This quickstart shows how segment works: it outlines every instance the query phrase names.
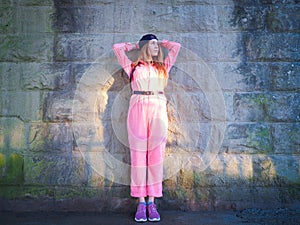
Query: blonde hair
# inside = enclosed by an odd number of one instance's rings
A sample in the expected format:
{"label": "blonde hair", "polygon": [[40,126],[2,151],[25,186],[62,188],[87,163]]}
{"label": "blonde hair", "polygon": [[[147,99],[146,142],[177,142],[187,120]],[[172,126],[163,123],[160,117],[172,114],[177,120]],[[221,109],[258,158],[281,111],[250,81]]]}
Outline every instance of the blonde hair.
{"label": "blonde hair", "polygon": [[158,55],[153,57],[151,54],[148,45],[149,47],[149,40],[148,43],[144,45],[141,49],[140,53],[137,60],[136,61],[132,63],[132,67],[134,67],[138,66],[139,63],[144,62],[151,64],[156,68],[158,72],[158,76],[164,78],[165,85],[166,87],[168,77],[168,73],[166,68],[164,62],[163,63],[164,57],[163,52],[161,46],[159,46],[157,47],[159,48]]}

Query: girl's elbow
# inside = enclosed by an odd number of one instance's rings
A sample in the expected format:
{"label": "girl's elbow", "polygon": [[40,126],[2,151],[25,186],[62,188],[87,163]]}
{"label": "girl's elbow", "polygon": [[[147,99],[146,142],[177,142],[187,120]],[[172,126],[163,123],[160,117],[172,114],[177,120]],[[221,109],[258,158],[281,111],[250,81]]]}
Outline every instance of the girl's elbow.
{"label": "girl's elbow", "polygon": [[118,44],[113,44],[112,49],[114,50],[118,49]]}

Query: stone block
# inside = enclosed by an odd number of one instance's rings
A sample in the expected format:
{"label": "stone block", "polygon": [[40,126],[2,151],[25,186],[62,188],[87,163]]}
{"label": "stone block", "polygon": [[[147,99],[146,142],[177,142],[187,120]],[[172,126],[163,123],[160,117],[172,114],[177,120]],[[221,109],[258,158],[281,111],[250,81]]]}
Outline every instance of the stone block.
{"label": "stone block", "polygon": [[40,92],[6,92],[0,100],[0,105],[2,110],[0,114],[1,116],[14,117],[20,118],[21,120],[26,121],[36,121],[41,120],[41,105]]}
{"label": "stone block", "polygon": [[112,51],[108,51],[108,55],[100,56],[96,62],[90,63],[73,63],[71,66],[71,70],[72,76],[77,84],[76,90],[78,93],[85,92],[124,92],[124,89],[130,89],[129,77],[117,62],[117,59],[113,53],[112,55]]}
{"label": "stone block", "polygon": [[244,153],[251,154],[256,153],[256,154],[273,152],[273,142],[271,130],[269,124],[261,124],[257,123],[253,124],[242,124],[228,124],[225,138],[223,143],[223,147],[226,152],[233,153]]}
{"label": "stone block", "polygon": [[266,121],[267,119],[267,112],[266,105],[269,100],[269,96],[266,94],[255,94],[249,93],[241,94],[243,93],[238,93],[233,96],[233,107],[234,117],[235,121],[242,121],[249,122],[254,121],[252,122]]}
{"label": "stone block", "polygon": [[0,183],[2,185],[15,185],[17,184],[22,185],[24,181],[24,175],[23,171],[24,159],[23,155],[17,154],[19,153],[4,154],[0,153],[0,172],[1,170]]}
{"label": "stone block", "polygon": [[[86,74],[88,70],[89,72],[89,70],[93,65],[93,63],[72,63],[71,66],[71,72],[72,76],[74,79],[76,83],[80,83],[83,76],[84,77]],[[88,77],[88,74],[87,75]]]}
{"label": "stone block", "polygon": [[177,39],[183,46],[193,52],[206,62],[224,62],[222,61],[229,62],[240,61],[241,58],[242,46],[238,44],[242,42],[242,38],[241,34],[237,33],[202,33],[196,36],[192,33],[187,33],[183,34]]}
{"label": "stone block", "polygon": [[[221,187],[207,187],[195,189],[180,189],[179,187],[175,190],[164,189],[164,197],[163,203],[160,207],[161,209],[170,210],[185,210],[189,211],[212,210],[241,210],[247,208],[264,208],[283,207],[291,203],[293,194],[289,193],[287,188],[278,189],[274,188],[256,187],[238,187],[232,186],[227,188]],[[164,199],[174,199],[172,202]],[[286,200],[283,199],[282,195],[286,196]]]}
{"label": "stone block", "polygon": [[[55,2],[55,5],[60,6],[71,6],[75,5],[76,6],[93,5],[103,5],[115,3],[115,1],[113,0],[104,0],[98,1],[100,0],[60,0]],[[118,3],[126,3],[126,1],[121,1],[123,0],[116,2]]]}
{"label": "stone block", "polygon": [[236,94],[229,92],[223,92],[224,97],[225,101],[226,117],[226,121],[231,122],[235,120],[234,117],[233,103],[234,95]]}
{"label": "stone block", "polygon": [[7,6],[12,5],[12,4],[11,0],[3,0],[2,2],[1,0],[0,6]]}
{"label": "stone block", "polygon": [[300,114],[299,116],[300,109],[300,94],[298,93],[287,93],[283,94],[279,93],[275,93],[270,96],[267,106],[267,108],[268,116],[269,120],[277,122],[299,122],[300,120]]}
{"label": "stone block", "polygon": [[109,189],[90,188],[80,187],[82,188],[74,187],[56,187],[55,205],[57,210],[62,211],[75,211],[98,212],[103,212],[107,211],[114,212],[133,212],[132,208],[135,208],[136,204],[129,196],[130,191],[128,186],[122,187],[116,187]]}
{"label": "stone block", "polygon": [[[223,34],[218,33],[220,34],[214,34],[208,35],[208,55],[207,59],[210,61],[215,61],[219,62],[226,61],[224,62],[240,61],[241,59],[242,46],[237,43],[241,43],[242,37],[240,34],[236,33],[229,33]],[[195,47],[195,42],[194,45]],[[205,56],[204,59],[206,58]]]}
{"label": "stone block", "polygon": [[195,187],[199,188],[204,187],[228,187],[233,186],[237,187],[250,186],[252,185],[253,173],[252,160],[253,156],[245,154],[228,154],[220,153],[213,158],[208,166],[206,170],[201,171],[195,167],[194,172],[194,183]]}
{"label": "stone block", "polygon": [[270,87],[271,91],[295,91],[300,89],[300,81],[299,77],[300,71],[300,64],[298,63],[271,63],[273,64],[269,64],[270,83]]}
{"label": "stone block", "polygon": [[187,121],[200,122],[198,121],[205,122],[210,122],[215,120],[212,115],[212,111],[211,107],[216,106],[219,102],[219,100],[211,99],[207,99],[205,93],[197,93],[193,92],[195,93],[190,93],[190,102],[187,101],[187,105],[189,105],[190,106],[187,113],[183,111],[180,113],[184,115],[190,113],[191,113],[189,119],[187,119]]}
{"label": "stone block", "polygon": [[[167,106],[169,113],[169,120],[171,121],[178,120],[178,122],[199,122],[205,120],[205,115],[209,114],[207,107],[204,109],[205,108],[200,106],[205,105],[206,105],[207,102],[204,95],[200,93],[199,95],[192,95],[191,92],[175,92],[171,93],[168,93],[167,97],[168,99]],[[187,105],[189,106],[188,110],[186,109]]]}
{"label": "stone block", "polygon": [[196,187],[200,188],[209,186],[216,187],[273,187],[275,188],[279,186],[284,187],[291,187],[296,186],[299,182],[298,165],[299,167],[299,157],[294,155],[258,154],[251,154],[253,155],[245,154],[229,154],[223,153],[217,155],[214,160],[213,159],[205,171],[201,171],[195,167],[193,175],[188,180],[188,184],[192,183]]}
{"label": "stone block", "polygon": [[113,50],[112,49],[111,37],[104,35],[98,36],[100,35],[88,35],[78,34],[74,35],[68,34],[63,35],[58,36],[55,48],[56,49],[55,56],[55,60],[60,61],[86,61],[93,62],[97,60],[100,56]]}
{"label": "stone block", "polygon": [[15,91],[20,90],[20,67],[18,64],[14,63],[0,63],[0,75],[1,79],[0,86],[0,90],[4,92],[1,93],[3,93],[6,91]]}
{"label": "stone block", "polygon": [[207,64],[199,58],[197,62],[196,58],[195,61],[190,61],[189,56],[184,54],[190,54],[184,51],[187,49],[182,49],[184,56],[181,55],[178,59],[178,61],[170,71],[170,79],[166,91],[174,92],[179,93],[188,93],[190,94],[194,92],[196,93],[203,93],[207,95],[212,94],[220,94],[221,88],[214,72],[211,68],[212,66]]}
{"label": "stone block", "polygon": [[214,71],[213,73],[217,77],[218,83],[221,87],[223,91],[228,92],[247,91],[245,92],[258,91],[264,91],[268,90],[269,86],[268,64],[258,63],[249,63],[245,64],[226,62],[219,63],[211,64],[210,68]]}
{"label": "stone block", "polygon": [[236,121],[243,121],[247,122],[254,121],[258,122],[261,121],[291,122],[299,121],[299,115],[296,113],[299,112],[299,95],[295,93],[279,94],[281,93],[265,94],[256,94],[250,93],[248,94],[235,94],[234,99],[234,116]]}
{"label": "stone block", "polygon": [[26,149],[26,128],[24,124],[20,119],[16,118],[11,118],[1,117],[0,120],[0,151],[2,152],[15,151],[22,151]]}
{"label": "stone block", "polygon": [[249,34],[245,36],[244,42],[245,46],[245,54],[249,61],[283,61],[281,62],[288,61],[299,61],[300,57],[300,53],[299,34],[263,34],[259,35]]}
{"label": "stone block", "polygon": [[29,154],[24,157],[24,183],[27,185],[42,185],[46,186],[51,185],[55,185],[62,186],[67,185],[80,186],[87,183],[87,177],[85,173],[85,163],[82,157],[78,154],[71,155],[55,154],[37,154],[29,155]]}
{"label": "stone block", "polygon": [[299,32],[300,28],[299,19],[300,21],[300,15],[299,13],[300,9],[299,5],[289,5],[285,4],[271,7],[270,8],[267,12],[266,17],[266,25],[267,29],[271,32],[295,32],[295,33]]}
{"label": "stone block", "polygon": [[299,170],[298,172],[299,164],[299,157],[290,155],[258,155],[251,160],[253,160],[252,164],[253,170],[253,182],[255,186],[274,187],[284,187],[293,186],[299,184]]}
{"label": "stone block", "polygon": [[16,31],[16,23],[15,25],[16,17],[16,11],[10,6],[1,6],[1,3],[0,5],[0,34],[4,34],[13,33]]}
{"label": "stone block", "polygon": [[99,149],[96,151],[90,151],[87,149],[76,153],[76,155],[80,155],[80,159],[84,162],[84,170],[85,178],[81,178],[86,180],[85,184],[91,187],[106,188],[118,187],[124,185],[130,185],[130,154],[128,149],[126,153],[113,153],[106,149]]}
{"label": "stone block", "polygon": [[205,147],[207,143],[207,141],[210,136],[210,126],[205,123],[188,122],[178,121],[173,121],[173,122],[169,124],[168,128],[167,145],[175,150],[177,148],[185,149],[189,149],[189,151],[201,150],[205,149]]}
{"label": "stone block", "polygon": [[[177,0],[176,2],[172,2],[161,0],[156,0],[155,2],[156,4],[165,5],[171,5],[174,7],[178,5],[188,5],[186,4],[193,5],[211,5],[228,4],[232,4],[232,0],[218,0],[211,2],[213,1],[207,0],[192,0],[187,3],[186,0]],[[61,5],[87,5],[92,5],[111,4],[115,3],[120,4],[125,4],[128,2],[124,0],[115,1],[111,0],[100,0],[102,1],[94,0],[62,0],[57,2],[54,4]],[[256,1],[249,1],[250,3],[252,2],[256,2],[259,0],[254,0]],[[139,3],[138,1],[137,4]],[[28,0],[30,1],[32,0]]]}
{"label": "stone block", "polygon": [[101,91],[97,92],[92,92],[86,91],[88,92],[76,92],[76,94],[73,103],[73,108],[71,108],[72,112],[72,120],[78,122],[97,123],[102,124],[113,121],[120,123],[125,123],[126,121],[128,108],[129,100],[118,96],[116,92],[105,92]]}
{"label": "stone block", "polygon": [[294,0],[260,0],[261,4],[273,5],[278,4],[293,4],[297,3],[297,0],[296,1]]}
{"label": "stone block", "polygon": [[72,79],[70,71],[70,64],[58,63],[24,63],[20,65],[21,73],[21,85],[22,89],[27,90],[60,90],[68,88],[72,83]]}
{"label": "stone block", "polygon": [[[223,4],[225,5],[230,4],[228,5],[232,4],[232,0],[218,0],[214,1],[206,0],[192,0],[187,2],[186,0],[177,0],[174,2],[171,3],[175,5],[173,6],[180,5],[184,5],[188,4],[193,5],[218,5]],[[166,2],[166,1],[160,0],[159,2],[167,3]],[[254,0],[256,1],[258,0]]]}
{"label": "stone block", "polygon": [[[72,111],[73,105],[73,94],[72,90],[68,90],[70,91],[63,91],[49,92],[44,94],[43,99],[44,104],[43,113],[43,119],[44,121],[53,122],[67,122],[72,121],[73,117]],[[87,115],[88,111],[84,114]]]}
{"label": "stone block", "polygon": [[[183,32],[213,32],[218,30],[217,22],[217,12],[215,6],[205,5],[180,5],[173,7],[169,5],[151,4],[151,10],[147,11],[146,9],[146,15],[141,15],[142,18],[152,18],[150,23],[148,19],[142,22],[139,30],[155,30],[158,32],[166,33],[171,30]],[[161,21],[165,21],[162,25]],[[147,8],[147,5],[143,6]]]}
{"label": "stone block", "polygon": [[[5,206],[6,210],[24,211],[31,210],[29,209],[34,210],[34,207],[25,209],[26,205],[28,207],[25,203],[25,207],[21,202],[16,201],[12,201],[17,199],[21,200],[26,201],[33,203],[29,200],[36,201],[36,205],[41,206],[39,203],[43,200],[52,200],[53,202],[53,197],[55,192],[55,188],[54,187],[38,186],[33,186],[15,185],[13,186],[2,186],[1,189],[0,196],[2,199],[11,200],[11,202]],[[19,210],[18,209],[18,208],[23,208]],[[34,204],[31,205],[34,206]],[[51,205],[50,203],[49,206]]]}
{"label": "stone block", "polygon": [[19,33],[51,33],[53,32],[52,27],[52,18],[54,11],[53,7],[51,6],[19,6],[17,9],[17,20],[16,24],[17,28],[16,28]]}
{"label": "stone block", "polygon": [[36,152],[51,153],[57,152],[57,154],[66,153],[71,153],[73,146],[73,139],[72,128],[70,124],[64,123],[58,124],[60,123],[49,123],[45,124],[41,123],[34,123],[29,125],[28,142],[28,151]]}
{"label": "stone block", "polygon": [[77,122],[73,122],[72,127],[73,131],[74,141],[76,144],[76,150],[78,150],[85,153],[86,152],[93,152],[102,151],[106,148],[105,147],[110,145],[112,141],[113,137],[113,132],[111,128],[112,127],[108,127],[111,129],[107,129],[101,124],[103,123],[87,122],[82,122],[84,123]]}
{"label": "stone block", "polygon": [[[165,90],[167,96],[169,93],[176,92],[187,92],[196,91],[200,92],[201,90],[200,86],[196,81],[195,83],[194,74],[190,74],[183,70],[183,69],[179,64],[175,64],[172,68],[170,72],[167,86]],[[186,63],[186,67],[190,65],[190,63]]]}
{"label": "stone block", "polygon": [[235,31],[255,31],[264,29],[266,7],[258,6],[254,4],[250,6],[245,3],[240,5],[238,4],[234,5],[222,6],[217,6],[218,14],[218,19],[219,29],[226,32]]}
{"label": "stone block", "polygon": [[116,130],[112,129],[109,130],[108,127],[105,127],[103,132],[104,134],[104,140],[106,150],[112,154],[120,154],[119,156],[121,161],[130,161],[130,155],[127,154],[131,151],[129,151],[129,144],[127,139],[126,138],[127,136],[127,129],[126,132],[124,128],[124,130],[126,133],[121,136],[121,138],[116,135]]}
{"label": "stone block", "polygon": [[0,35],[0,46],[1,50],[0,55],[0,61],[17,62],[33,62],[31,61],[39,62],[52,61],[53,53],[53,36],[49,35],[41,34],[25,34],[21,35]]}
{"label": "stone block", "polygon": [[270,77],[267,63],[248,63],[244,64],[239,64],[237,67],[237,71],[242,77],[242,79],[237,82],[240,87],[242,87],[243,91],[251,92],[254,91],[267,91],[269,90],[270,80],[269,82]]}
{"label": "stone block", "polygon": [[105,4],[107,5],[95,6],[76,6],[72,7],[68,6],[57,6],[55,14],[56,17],[55,22],[55,28],[61,32],[76,33],[101,33],[101,34],[105,33],[118,32],[123,31],[128,29],[132,26],[132,22],[135,17],[133,7],[126,4],[119,6],[115,7],[111,4]]}
{"label": "stone block", "polygon": [[[76,62],[71,64],[71,68],[72,74],[76,82],[77,83],[87,85],[95,85],[94,83],[98,84],[100,88],[105,88],[106,91],[121,91],[125,85],[129,83],[129,77],[121,67],[117,61],[117,59],[111,48],[106,54],[100,56],[95,62],[89,63],[82,62],[80,63]],[[111,87],[117,79],[126,81],[124,85],[113,87]],[[130,54],[128,54],[128,57],[131,58]],[[131,59],[134,60],[136,59]]]}
{"label": "stone block", "polygon": [[[133,28],[137,33],[141,33],[147,30],[155,30],[159,33],[171,30],[179,30],[182,32],[209,31],[216,31],[217,27],[216,18],[217,14],[215,9],[213,6],[203,5],[181,5],[177,7],[173,7],[170,5],[153,3],[149,4],[131,5],[125,4],[120,2],[119,4],[109,4],[98,6],[77,6],[73,7],[67,6],[56,6],[56,29],[62,32],[81,33],[100,33],[123,32]],[[134,18],[138,18],[137,17],[142,19],[139,23],[134,23]],[[150,6],[152,10],[143,10]],[[210,12],[207,14],[203,13],[205,12]],[[165,23],[161,23],[162,19]]]}
{"label": "stone block", "polygon": [[77,200],[85,198],[92,198],[101,197],[105,198],[105,193],[104,189],[100,188],[91,187],[83,186],[77,187],[73,186],[60,186],[62,187],[57,186],[56,188],[55,186],[54,198],[57,204],[58,203],[63,203],[62,199]]}
{"label": "stone block", "polygon": [[18,0],[17,3],[18,5],[29,6],[51,6],[53,5],[53,1],[51,0],[41,0],[43,1],[39,0],[21,0],[23,1]]}
{"label": "stone block", "polygon": [[300,125],[299,123],[295,123],[277,124],[277,123],[272,125],[274,131],[273,132],[274,152],[280,154],[299,154],[300,150],[299,146],[300,142]]}
{"label": "stone block", "polygon": [[[207,210],[211,210],[213,209],[212,204],[213,206],[213,202],[210,197],[210,192],[213,188],[189,189],[185,189],[178,187],[177,186],[174,190],[164,186],[163,188],[164,198],[162,199],[162,203],[163,204],[159,205],[160,209],[167,210],[183,210],[192,211]],[[167,200],[172,198],[172,201]]]}

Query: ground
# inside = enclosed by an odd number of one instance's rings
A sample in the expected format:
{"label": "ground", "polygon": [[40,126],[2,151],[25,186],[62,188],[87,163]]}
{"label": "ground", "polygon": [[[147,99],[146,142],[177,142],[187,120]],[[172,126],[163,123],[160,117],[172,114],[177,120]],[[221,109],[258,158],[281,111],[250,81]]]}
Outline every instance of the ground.
{"label": "ground", "polygon": [[[277,225],[281,224],[292,225],[300,225],[300,210],[284,209],[268,210],[249,209],[238,212],[228,211],[216,211],[194,212],[172,211],[160,211],[161,215],[161,221],[155,223],[165,225],[232,225]],[[134,214],[102,213],[89,213],[67,212],[22,212],[18,213],[10,212],[0,212],[0,220],[2,225],[80,225],[115,225],[138,224],[133,219]],[[151,224],[151,222],[147,222],[143,224]]]}

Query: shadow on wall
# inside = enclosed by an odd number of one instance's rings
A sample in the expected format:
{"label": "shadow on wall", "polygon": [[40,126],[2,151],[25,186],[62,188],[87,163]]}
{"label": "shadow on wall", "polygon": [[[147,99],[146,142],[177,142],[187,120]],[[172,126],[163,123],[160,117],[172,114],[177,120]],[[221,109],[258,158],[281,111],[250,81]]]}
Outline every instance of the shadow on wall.
{"label": "shadow on wall", "polygon": [[[291,34],[292,43],[286,42],[283,28],[285,23],[274,19],[281,10],[289,10],[293,7],[282,4],[278,6],[270,1],[233,1],[234,5],[227,8],[232,8],[229,30],[235,30],[238,36],[236,45],[239,46],[239,61],[234,72],[241,75],[240,86],[233,94],[233,122],[228,125],[222,153],[229,153],[219,155],[206,171],[188,170],[180,170],[175,180],[166,180],[164,184],[168,187],[166,199],[177,199],[175,204],[167,200],[163,203],[164,207],[177,209],[181,205],[185,208],[194,210],[205,209],[227,208],[236,210],[242,207],[269,208],[294,206],[300,198],[298,187],[299,183],[299,164],[298,149],[299,143],[297,139],[299,131],[297,124],[290,124],[298,121],[299,110],[299,101],[295,95],[276,92],[282,90],[274,88],[274,76],[285,69],[275,70],[287,64],[291,69],[286,75],[296,73],[294,63],[289,63],[294,60],[294,52],[298,50],[297,42]],[[290,81],[291,88],[283,89],[288,92],[297,90]],[[285,75],[277,75],[283,80],[288,79]],[[274,110],[277,106],[280,110]],[[279,123],[287,123],[285,126]],[[275,32],[282,32],[280,35]]]}
{"label": "shadow on wall", "polygon": [[[230,140],[228,145],[233,153],[243,152],[250,155],[242,157],[233,158],[233,163],[239,172],[230,172],[230,165],[224,170],[228,175],[239,176],[246,178],[245,183],[253,187],[249,188],[255,196],[261,196],[261,198],[253,199],[253,207],[284,207],[294,203],[300,197],[296,187],[299,180],[299,158],[292,155],[299,152],[296,148],[295,134],[299,129],[295,124],[290,126],[276,123],[297,123],[297,107],[293,106],[298,101],[293,94],[284,92],[296,91],[294,87],[279,87],[277,76],[285,71],[284,67],[292,68],[289,73],[279,75],[280,79],[287,81],[294,68],[293,61],[295,57],[294,50],[298,48],[293,40],[293,35],[288,36],[285,32],[290,32],[287,23],[291,28],[294,20],[288,17],[293,15],[292,5],[294,1],[277,1],[278,5],[268,0],[246,2],[234,0],[234,7],[231,22],[232,27],[240,32],[241,37],[238,45],[243,47],[240,53],[241,61],[236,70],[243,78],[241,82],[245,85],[244,93],[234,93],[234,100],[233,109],[236,121],[247,122],[243,124],[232,124],[228,126],[227,136]],[[282,132],[283,126],[290,135],[285,136],[285,142],[278,134]],[[283,142],[290,147],[286,153]],[[268,205],[268,201],[276,204]]]}

